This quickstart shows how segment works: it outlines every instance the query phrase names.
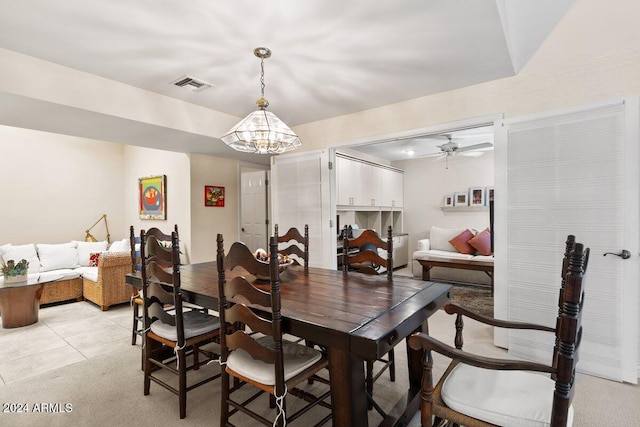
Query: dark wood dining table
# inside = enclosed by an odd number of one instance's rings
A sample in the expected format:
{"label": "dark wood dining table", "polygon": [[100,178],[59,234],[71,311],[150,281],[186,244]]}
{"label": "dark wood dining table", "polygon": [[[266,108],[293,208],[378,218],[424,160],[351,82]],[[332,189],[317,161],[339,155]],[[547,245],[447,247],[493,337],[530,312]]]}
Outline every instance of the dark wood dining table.
{"label": "dark wood dining table", "polygon": [[[326,347],[328,352],[333,420],[333,426],[368,426],[368,414],[365,388],[364,359],[378,359],[415,331],[427,331],[427,318],[448,302],[451,295],[451,285],[422,281],[395,275],[391,281],[385,275],[374,276],[313,267],[289,266],[280,276],[283,325],[284,332],[303,338]],[[218,311],[218,275],[215,261],[180,266],[182,295],[184,300]],[[382,422],[380,426],[404,425],[419,408],[422,355],[406,346],[410,387]],[[139,274],[127,274],[127,284],[141,288],[141,279]],[[227,273],[228,279],[237,273],[249,278],[249,274],[240,269]]]}

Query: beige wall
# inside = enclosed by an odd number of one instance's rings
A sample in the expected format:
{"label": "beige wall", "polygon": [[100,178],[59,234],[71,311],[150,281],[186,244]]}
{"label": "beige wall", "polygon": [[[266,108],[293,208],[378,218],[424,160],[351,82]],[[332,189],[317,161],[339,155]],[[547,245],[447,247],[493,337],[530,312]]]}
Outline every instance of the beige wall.
{"label": "beige wall", "polygon": [[[101,215],[106,213],[112,240],[124,237],[125,223],[122,192],[124,177],[122,173],[124,150],[122,145],[4,126],[0,126],[0,214],[0,244],[51,243],[60,243],[72,240],[84,240],[85,232]],[[91,232],[99,240],[107,239],[104,224],[100,222]]]}
{"label": "beige wall", "polygon": [[[156,227],[166,232],[170,232],[177,223],[184,256],[188,262],[191,256],[191,227],[190,214],[191,210],[190,171],[190,160],[187,154],[130,146],[125,146],[123,167],[124,185],[123,191],[124,197],[123,207],[125,214],[127,237],[129,225],[133,225],[137,233],[142,229]],[[167,189],[166,187],[167,220],[140,220],[139,213],[138,179],[141,177],[166,174]]]}
{"label": "beige wall", "polygon": [[[194,230],[191,243],[193,255],[191,259],[192,263],[202,262],[215,260],[216,254],[216,239],[217,233],[222,233],[226,241],[234,241],[238,239],[239,191],[238,186],[239,174],[237,161],[202,155],[191,155],[191,225]],[[205,185],[225,186],[225,207],[204,207],[204,189]]]}

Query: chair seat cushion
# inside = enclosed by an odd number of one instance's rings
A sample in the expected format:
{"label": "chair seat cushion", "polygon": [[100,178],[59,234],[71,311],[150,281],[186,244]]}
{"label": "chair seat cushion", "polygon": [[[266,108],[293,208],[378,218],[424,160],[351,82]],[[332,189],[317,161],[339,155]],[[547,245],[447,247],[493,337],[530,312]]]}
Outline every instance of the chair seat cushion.
{"label": "chair seat cushion", "polygon": [[[260,383],[270,385],[275,385],[275,370],[273,365],[255,359],[247,352],[241,349],[238,349],[231,352],[227,360],[227,367],[243,376],[254,380]],[[291,378],[311,366],[322,358],[322,354],[318,350],[288,341],[283,340],[284,376],[285,381]],[[271,336],[264,336],[257,339],[257,342],[266,347],[274,349],[274,342]]]}
{"label": "chair seat cushion", "polygon": [[[220,328],[220,322],[217,317],[197,311],[189,311],[183,313],[183,319],[185,339],[187,339],[201,335]],[[157,320],[150,325],[150,330],[157,335],[172,341],[177,341],[177,333],[176,326]]]}
{"label": "chair seat cushion", "polygon": [[[501,371],[479,368],[459,363],[453,370],[443,384],[441,394],[443,402],[450,408],[456,411],[484,421],[498,425],[515,427],[524,426],[540,427],[550,425],[551,414],[555,383],[548,375],[524,371]],[[567,426],[571,426],[573,417],[573,407],[570,406]]]}

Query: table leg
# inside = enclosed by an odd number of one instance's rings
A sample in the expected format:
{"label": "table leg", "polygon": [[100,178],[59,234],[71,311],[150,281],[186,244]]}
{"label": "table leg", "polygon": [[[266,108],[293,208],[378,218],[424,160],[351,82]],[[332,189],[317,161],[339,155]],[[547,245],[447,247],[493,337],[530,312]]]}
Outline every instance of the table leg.
{"label": "table leg", "polygon": [[426,265],[422,265],[422,280],[425,281],[430,281],[430,269],[433,267]]}
{"label": "table leg", "polygon": [[368,419],[367,402],[365,388],[364,365],[363,359],[357,357],[347,351],[336,349],[329,347],[328,350],[332,408],[334,426],[361,426],[366,427],[368,424]]}

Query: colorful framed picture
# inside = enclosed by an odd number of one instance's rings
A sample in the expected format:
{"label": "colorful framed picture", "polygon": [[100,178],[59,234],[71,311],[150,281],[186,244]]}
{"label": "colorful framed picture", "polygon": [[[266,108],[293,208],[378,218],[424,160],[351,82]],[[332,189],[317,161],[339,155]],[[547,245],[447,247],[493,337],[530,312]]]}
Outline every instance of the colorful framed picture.
{"label": "colorful framed picture", "polygon": [[485,206],[485,187],[469,187],[469,206]]}
{"label": "colorful framed picture", "polygon": [[447,194],[449,195],[445,195],[443,201],[443,206],[446,207],[453,207],[454,205],[454,196],[451,194]]}
{"label": "colorful framed picture", "polygon": [[211,186],[205,185],[204,194],[204,203],[205,207],[224,207],[225,199],[225,188],[218,186]]}
{"label": "colorful framed picture", "polygon": [[139,214],[140,219],[149,220],[166,220],[166,175],[152,176],[139,178]]}

